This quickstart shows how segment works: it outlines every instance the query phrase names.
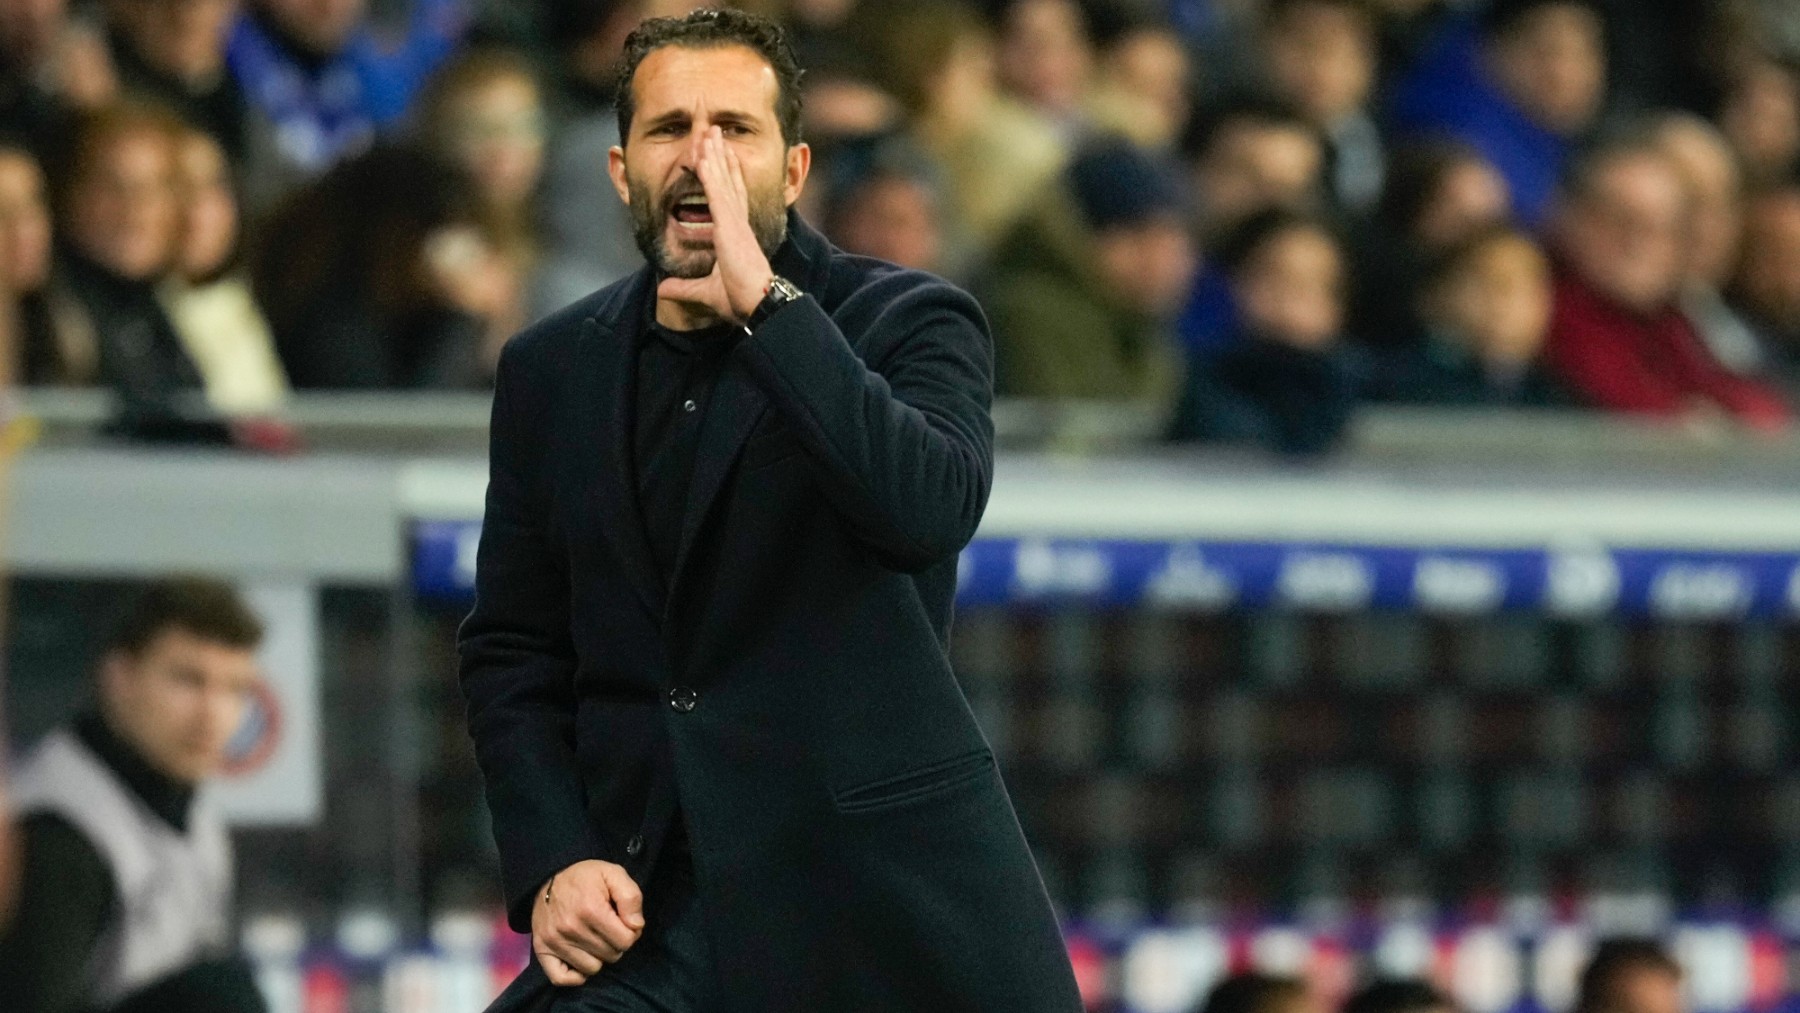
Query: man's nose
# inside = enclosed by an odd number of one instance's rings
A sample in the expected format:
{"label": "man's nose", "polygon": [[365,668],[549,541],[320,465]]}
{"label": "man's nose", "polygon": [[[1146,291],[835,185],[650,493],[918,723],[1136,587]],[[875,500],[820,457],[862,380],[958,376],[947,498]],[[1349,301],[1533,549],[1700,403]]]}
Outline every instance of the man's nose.
{"label": "man's nose", "polygon": [[684,154],[683,168],[697,175],[697,168],[702,156],[706,131],[697,127],[690,133],[689,142]]}

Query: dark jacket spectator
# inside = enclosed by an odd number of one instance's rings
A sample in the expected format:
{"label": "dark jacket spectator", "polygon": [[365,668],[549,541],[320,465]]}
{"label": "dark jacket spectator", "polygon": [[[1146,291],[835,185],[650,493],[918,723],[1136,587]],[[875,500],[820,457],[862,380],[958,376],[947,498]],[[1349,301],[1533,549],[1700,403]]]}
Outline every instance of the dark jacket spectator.
{"label": "dark jacket spectator", "polygon": [[[1210,244],[1228,236],[1248,218],[1271,209],[1310,211],[1324,203],[1327,150],[1324,138],[1295,106],[1278,101],[1239,96],[1202,111],[1187,128],[1181,148],[1193,184],[1199,230]],[[1211,267],[1198,274],[1176,325],[1180,345],[1190,356],[1210,353],[1226,346],[1238,332],[1236,311],[1232,303],[1229,284],[1222,274]]]}
{"label": "dark jacket spectator", "polygon": [[1221,249],[1218,256],[1240,314],[1242,333],[1224,351],[1192,360],[1172,430],[1174,439],[1251,445],[1290,455],[1313,455],[1329,450],[1342,435],[1362,386],[1362,368],[1340,337],[1344,264],[1338,240],[1322,221],[1292,212],[1270,211],[1251,218]]}
{"label": "dark jacket spectator", "polygon": [[236,6],[232,0],[110,0],[108,11],[112,58],[123,89],[160,102],[218,142],[236,163],[248,156],[248,105],[236,80],[228,71],[225,61],[226,42],[233,25]]}
{"label": "dark jacket spectator", "polygon": [[1504,179],[1478,151],[1463,143],[1442,141],[1410,145],[1396,150],[1389,165],[1385,190],[1372,218],[1355,229],[1356,271],[1351,308],[1352,332],[1362,341],[1378,349],[1397,349],[1411,344],[1420,331],[1415,292],[1420,279],[1434,263],[1467,239],[1510,217],[1510,196]]}
{"label": "dark jacket spectator", "polygon": [[483,228],[471,186],[452,168],[412,148],[383,146],[338,166],[314,185],[294,195],[267,226],[252,265],[253,290],[268,315],[283,364],[295,388],[468,388],[488,382],[479,356],[486,328],[483,317],[470,306],[501,264]]}
{"label": "dark jacket spectator", "polygon": [[1674,165],[1651,142],[1629,139],[1600,147],[1583,158],[1573,172],[1554,228],[1560,262],[1547,358],[1555,372],[1585,402],[1604,409],[1670,418],[1723,413],[1761,429],[1785,426],[1790,414],[1779,394],[1756,380],[1730,373],[1710,353],[1676,302],[1686,268],[1683,244],[1690,218],[1688,197]]}
{"label": "dark jacket spectator", "polygon": [[1424,279],[1420,301],[1424,332],[1418,343],[1388,353],[1377,374],[1373,396],[1385,400],[1418,405],[1548,407],[1566,404],[1570,401],[1541,362],[1540,354],[1548,327],[1552,297],[1549,260],[1529,237],[1507,226],[1494,226],[1448,252]]}
{"label": "dark jacket spectator", "polygon": [[1329,188],[1336,207],[1355,214],[1367,210],[1380,195],[1385,167],[1384,144],[1369,107],[1377,74],[1378,43],[1375,15],[1361,0],[1276,0],[1265,5],[1261,38],[1264,67],[1273,92],[1300,108],[1328,142]]}
{"label": "dark jacket spectator", "polygon": [[59,247],[54,284],[67,296],[82,318],[80,327],[70,329],[46,378],[65,383],[100,383],[119,393],[127,416],[153,418],[170,416],[179,392],[200,387],[200,377],[157,298],[157,286],[174,262],[179,234],[178,147],[183,125],[170,114],[149,107],[117,106],[89,116],[74,137],[56,200]]}
{"label": "dark jacket spectator", "polygon": [[1752,197],[1745,220],[1743,254],[1731,292],[1733,302],[1742,309],[1757,330],[1776,372],[1790,390],[1800,390],[1800,185],[1792,184]]}
{"label": "dark jacket spectator", "polygon": [[1179,363],[1166,326],[1190,280],[1196,259],[1183,221],[1184,203],[1175,172],[1128,142],[1107,140],[1081,153],[1065,173],[1062,186],[1012,235],[999,252],[984,302],[995,332],[998,389],[1007,395],[1044,398],[1082,398],[1130,401],[1163,411],[1176,387]]}

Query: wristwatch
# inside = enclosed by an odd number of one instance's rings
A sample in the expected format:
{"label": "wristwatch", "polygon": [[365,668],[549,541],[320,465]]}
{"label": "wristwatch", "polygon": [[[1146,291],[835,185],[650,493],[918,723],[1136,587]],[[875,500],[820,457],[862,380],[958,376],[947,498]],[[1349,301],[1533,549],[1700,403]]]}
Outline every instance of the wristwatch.
{"label": "wristwatch", "polygon": [[744,326],[746,332],[754,332],[766,319],[783,306],[802,297],[803,292],[791,282],[777,275],[772,277],[763,298],[752,311]]}

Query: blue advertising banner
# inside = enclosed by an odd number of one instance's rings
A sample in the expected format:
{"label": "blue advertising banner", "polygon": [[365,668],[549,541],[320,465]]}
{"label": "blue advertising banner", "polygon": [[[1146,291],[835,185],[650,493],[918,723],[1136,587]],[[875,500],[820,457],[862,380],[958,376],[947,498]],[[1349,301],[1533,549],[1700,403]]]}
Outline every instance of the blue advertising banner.
{"label": "blue advertising banner", "polygon": [[[1735,552],[1586,545],[1522,548],[1086,538],[978,538],[961,554],[958,599],[962,605],[1051,604],[1099,607],[1146,606],[1179,610],[1284,609],[1319,611],[1403,610],[1446,615],[1480,615],[1514,611],[1536,611],[1567,617],[1622,615],[1681,620],[1724,620],[1777,617],[1800,613],[1800,552]],[[479,521],[428,521],[415,525],[412,560],[413,587],[424,598],[455,601],[472,593]]]}

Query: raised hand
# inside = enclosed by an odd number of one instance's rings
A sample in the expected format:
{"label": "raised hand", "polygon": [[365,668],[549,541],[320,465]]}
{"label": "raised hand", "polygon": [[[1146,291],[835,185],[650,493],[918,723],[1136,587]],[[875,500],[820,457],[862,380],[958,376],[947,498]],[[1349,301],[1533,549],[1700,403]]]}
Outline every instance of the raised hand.
{"label": "raised hand", "polygon": [[724,139],[720,126],[710,127],[702,142],[702,153],[695,170],[705,192],[710,212],[714,265],[710,274],[698,279],[667,278],[660,283],[658,297],[698,307],[723,320],[743,324],[763,298],[774,273],[751,226],[748,189],[738,155]]}
{"label": "raised hand", "polygon": [[570,866],[554,876],[536,898],[532,915],[532,950],[552,984],[559,986],[581,985],[605,965],[619,960],[640,937],[645,927],[642,892],[621,865],[588,859]]}

